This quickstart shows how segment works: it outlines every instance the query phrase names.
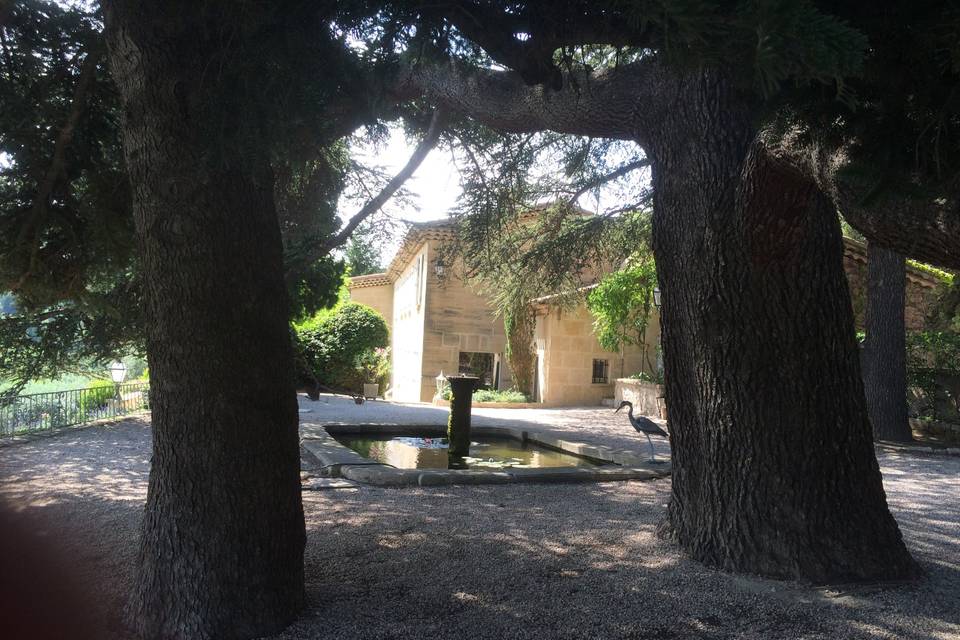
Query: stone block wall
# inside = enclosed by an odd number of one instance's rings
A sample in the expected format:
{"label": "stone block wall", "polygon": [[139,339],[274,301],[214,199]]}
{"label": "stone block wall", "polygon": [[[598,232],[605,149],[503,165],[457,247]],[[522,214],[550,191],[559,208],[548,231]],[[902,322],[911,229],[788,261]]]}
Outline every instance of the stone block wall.
{"label": "stone block wall", "polygon": [[663,387],[657,384],[642,382],[637,379],[617,379],[615,393],[615,406],[619,406],[620,402],[625,400],[632,403],[635,415],[641,415],[661,417],[661,405],[664,400],[659,400],[664,394]]}
{"label": "stone block wall", "polygon": [[[938,297],[940,284],[936,277],[908,265],[905,302],[905,323],[907,331],[922,331],[925,327],[925,321]],[[849,239],[845,239],[844,268],[848,282],[857,330],[862,332],[864,325],[864,315],[866,306],[867,254],[865,245]]]}
{"label": "stone block wall", "polygon": [[[535,336],[538,362],[538,383],[540,399],[547,406],[587,406],[600,405],[603,399],[615,397],[615,380],[621,376],[649,370],[639,346],[630,346],[625,349],[621,374],[621,354],[604,350],[597,341],[592,331],[592,319],[584,304],[572,310],[565,310],[555,307],[543,307],[538,317]],[[607,360],[609,364],[607,383],[593,383],[593,359]],[[655,314],[651,319],[647,335],[651,362],[655,364],[654,351],[658,334],[658,320]]]}
{"label": "stone block wall", "polygon": [[386,274],[372,274],[368,276],[362,276],[351,278],[348,286],[350,293],[350,299],[355,302],[369,306],[375,310],[383,316],[389,328],[392,328],[393,316],[393,284],[386,278]]}
{"label": "stone block wall", "polygon": [[[442,371],[448,375],[458,373],[460,352],[481,352],[500,356],[501,363],[500,388],[507,389],[512,386],[512,378],[505,357],[506,336],[502,319],[496,316],[494,310],[487,300],[457,276],[458,268],[446,268],[444,277],[439,279],[432,267],[427,272],[426,324],[424,328],[421,402],[430,402],[436,390],[435,378]],[[429,240],[427,244],[427,254],[430,261],[435,260],[441,241]]]}

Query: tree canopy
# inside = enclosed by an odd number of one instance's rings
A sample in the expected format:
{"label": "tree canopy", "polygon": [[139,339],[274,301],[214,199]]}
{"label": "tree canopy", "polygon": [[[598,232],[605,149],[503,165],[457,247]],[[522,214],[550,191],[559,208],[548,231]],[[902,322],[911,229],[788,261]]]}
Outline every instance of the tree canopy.
{"label": "tree canopy", "polygon": [[[154,453],[132,610],[146,637],[262,636],[276,632],[303,606],[303,523],[288,322],[336,287],[297,285],[306,279],[336,280],[339,264],[316,265],[315,246],[327,252],[358,219],[339,229],[332,211],[345,179],[344,135],[401,115],[424,136],[413,161],[434,144],[458,144],[469,171],[461,213],[465,268],[520,285],[528,273],[554,284],[574,283],[593,254],[613,260],[646,240],[646,221],[628,213],[652,205],[651,238],[663,295],[664,361],[673,454],[672,497],[662,531],[694,557],[721,568],[822,582],[912,577],[918,573],[886,504],[869,430],[844,276],[838,210],[872,242],[947,268],[960,267],[957,133],[960,21],[950,2],[873,4],[780,0],[741,3],[566,1],[551,4],[476,0],[319,3],[143,2],[105,0],[102,14],[31,0],[4,12],[2,30],[2,138],[2,286],[16,294],[18,316],[2,318],[4,376],[32,376],[22,355],[72,358],[81,333],[96,331],[111,348],[149,333]],[[585,217],[579,197],[628,174],[636,196]],[[524,217],[548,193],[564,201],[525,224]],[[397,191],[389,179],[371,203]],[[518,256],[499,268],[487,256]],[[528,300],[519,285],[505,299]]]}

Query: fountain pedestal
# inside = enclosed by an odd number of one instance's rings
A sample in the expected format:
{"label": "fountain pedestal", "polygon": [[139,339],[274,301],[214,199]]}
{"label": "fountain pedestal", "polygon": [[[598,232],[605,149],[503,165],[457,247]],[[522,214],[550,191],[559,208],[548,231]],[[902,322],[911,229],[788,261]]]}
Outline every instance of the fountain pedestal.
{"label": "fountain pedestal", "polygon": [[472,394],[479,379],[474,376],[451,376],[447,378],[451,388],[450,411],[447,434],[449,446],[448,452],[451,458],[461,458],[469,454],[471,422]]}

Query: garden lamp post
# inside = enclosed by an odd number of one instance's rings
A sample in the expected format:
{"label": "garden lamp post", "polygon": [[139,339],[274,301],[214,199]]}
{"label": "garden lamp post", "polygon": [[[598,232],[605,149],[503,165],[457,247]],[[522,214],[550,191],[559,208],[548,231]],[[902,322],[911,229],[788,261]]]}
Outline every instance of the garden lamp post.
{"label": "garden lamp post", "polygon": [[115,361],[109,365],[109,369],[112,381],[114,382],[115,388],[115,399],[119,401],[120,399],[120,386],[125,380],[127,373],[127,367],[123,362]]}

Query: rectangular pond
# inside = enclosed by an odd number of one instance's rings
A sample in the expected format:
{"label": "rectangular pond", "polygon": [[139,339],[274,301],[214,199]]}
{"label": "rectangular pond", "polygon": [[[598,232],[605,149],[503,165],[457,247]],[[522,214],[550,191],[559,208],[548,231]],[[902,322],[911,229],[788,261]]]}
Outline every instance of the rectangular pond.
{"label": "rectangular pond", "polygon": [[469,456],[455,459],[448,455],[447,438],[423,434],[337,433],[331,434],[339,443],[373,461],[403,469],[477,469],[492,470],[508,468],[539,468],[608,466],[612,464],[560,451],[525,441],[502,437],[472,436]]}

